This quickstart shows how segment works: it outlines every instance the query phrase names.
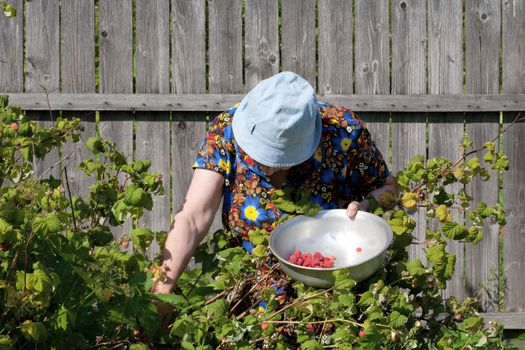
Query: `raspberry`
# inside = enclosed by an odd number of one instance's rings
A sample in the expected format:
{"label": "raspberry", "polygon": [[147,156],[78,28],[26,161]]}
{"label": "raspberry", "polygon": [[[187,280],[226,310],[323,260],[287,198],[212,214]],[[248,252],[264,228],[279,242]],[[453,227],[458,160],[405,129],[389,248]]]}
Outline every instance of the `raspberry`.
{"label": "raspberry", "polygon": [[362,248],[361,247],[357,247],[356,250],[358,253],[362,252]]}
{"label": "raspberry", "polygon": [[262,330],[266,330],[268,327],[268,326],[267,322],[262,322],[261,324],[261,328]]}
{"label": "raspberry", "polygon": [[310,333],[315,333],[315,327],[310,323],[306,325],[306,331]]}
{"label": "raspberry", "polygon": [[16,130],[14,131],[18,130],[19,127],[17,123],[12,123],[10,126],[12,130]]}
{"label": "raspberry", "polygon": [[360,338],[361,337],[363,337],[367,334],[362,330],[360,330],[358,334]]}
{"label": "raspberry", "polygon": [[335,256],[325,257],[319,252],[310,253],[306,253],[302,254],[300,250],[296,250],[293,254],[289,256],[288,261],[299,266],[321,268],[332,268],[334,265],[333,261],[335,260]]}

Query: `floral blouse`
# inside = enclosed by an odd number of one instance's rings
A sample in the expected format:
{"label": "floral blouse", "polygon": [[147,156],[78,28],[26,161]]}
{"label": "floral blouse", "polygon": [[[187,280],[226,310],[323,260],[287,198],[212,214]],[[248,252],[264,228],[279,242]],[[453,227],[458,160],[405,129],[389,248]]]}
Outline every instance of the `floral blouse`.
{"label": "floral blouse", "polygon": [[[319,113],[322,120],[322,134],[319,146],[310,159],[289,169],[283,187],[284,189],[305,188],[311,192],[311,200],[320,205],[323,209],[344,208],[353,200],[360,200],[371,191],[382,185],[389,175],[389,170],[380,152],[372,140],[365,124],[348,109],[328,104],[319,104]],[[251,229],[265,229],[270,233],[275,227],[276,221],[284,214],[272,204],[271,195],[276,189],[254,160],[241,150],[236,143],[232,130],[231,123],[235,115],[237,105],[215,117],[210,124],[193,167],[215,171],[223,175],[225,180],[223,199],[222,217],[225,228],[233,230],[245,237]]]}

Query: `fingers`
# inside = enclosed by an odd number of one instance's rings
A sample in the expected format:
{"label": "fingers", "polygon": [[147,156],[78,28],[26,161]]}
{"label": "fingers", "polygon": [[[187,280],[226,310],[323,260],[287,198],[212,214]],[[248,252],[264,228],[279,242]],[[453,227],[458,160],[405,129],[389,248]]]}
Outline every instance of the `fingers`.
{"label": "fingers", "polygon": [[369,206],[368,199],[367,201],[366,199],[361,202],[353,201],[348,205],[346,212],[347,216],[352,220],[354,220],[359,210],[366,211],[367,211]]}

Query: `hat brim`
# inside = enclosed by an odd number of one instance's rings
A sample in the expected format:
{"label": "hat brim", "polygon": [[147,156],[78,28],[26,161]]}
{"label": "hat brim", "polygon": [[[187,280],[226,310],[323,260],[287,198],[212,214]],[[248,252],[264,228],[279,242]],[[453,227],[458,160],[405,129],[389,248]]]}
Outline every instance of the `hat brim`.
{"label": "hat brim", "polygon": [[263,165],[271,167],[291,167],[302,163],[309,159],[315,152],[320,143],[322,126],[320,114],[317,114],[316,123],[313,135],[284,149],[274,147],[257,139],[256,135],[252,135],[246,123],[247,118],[244,114],[244,109],[238,108],[234,114],[232,120],[232,129],[234,137],[237,143],[242,149],[248,155],[257,162]]}

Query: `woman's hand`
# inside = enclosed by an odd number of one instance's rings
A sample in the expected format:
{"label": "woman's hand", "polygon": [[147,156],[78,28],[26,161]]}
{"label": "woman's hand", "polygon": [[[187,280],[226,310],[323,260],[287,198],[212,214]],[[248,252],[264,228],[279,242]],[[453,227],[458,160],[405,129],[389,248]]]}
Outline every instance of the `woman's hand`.
{"label": "woman's hand", "polygon": [[[153,302],[156,306],[162,328],[168,328],[174,312],[173,307],[163,302],[157,300],[153,300]],[[152,290],[151,288],[152,293],[159,294],[167,294],[171,293],[171,288],[169,284],[160,282],[161,281],[156,281],[153,285]]]}
{"label": "woman's hand", "polygon": [[[398,192],[395,178],[389,177],[382,186],[370,192],[367,196],[371,196],[375,198],[377,202],[382,204],[381,196],[387,192],[392,193],[396,198]],[[359,210],[366,211],[370,210],[370,204],[368,200],[367,198],[360,202],[356,201],[351,202],[348,206],[346,212],[347,216],[352,220],[354,220]]]}
{"label": "woman's hand", "polygon": [[[194,253],[196,248],[201,242],[208,231],[221,200],[223,191],[224,179],[222,175],[213,171],[196,168],[184,203],[175,216],[173,227],[168,236],[163,251],[163,259],[161,268],[165,275],[165,280],[156,282],[152,289],[153,293],[169,294],[172,290]],[[155,301],[161,322],[164,327],[168,326],[173,314],[173,309],[167,304]]]}
{"label": "woman's hand", "polygon": [[346,210],[346,213],[348,217],[352,220],[354,220],[359,210],[364,211],[368,211],[369,209],[369,202],[366,198],[364,200],[360,202],[356,201],[352,201],[348,206]]}

